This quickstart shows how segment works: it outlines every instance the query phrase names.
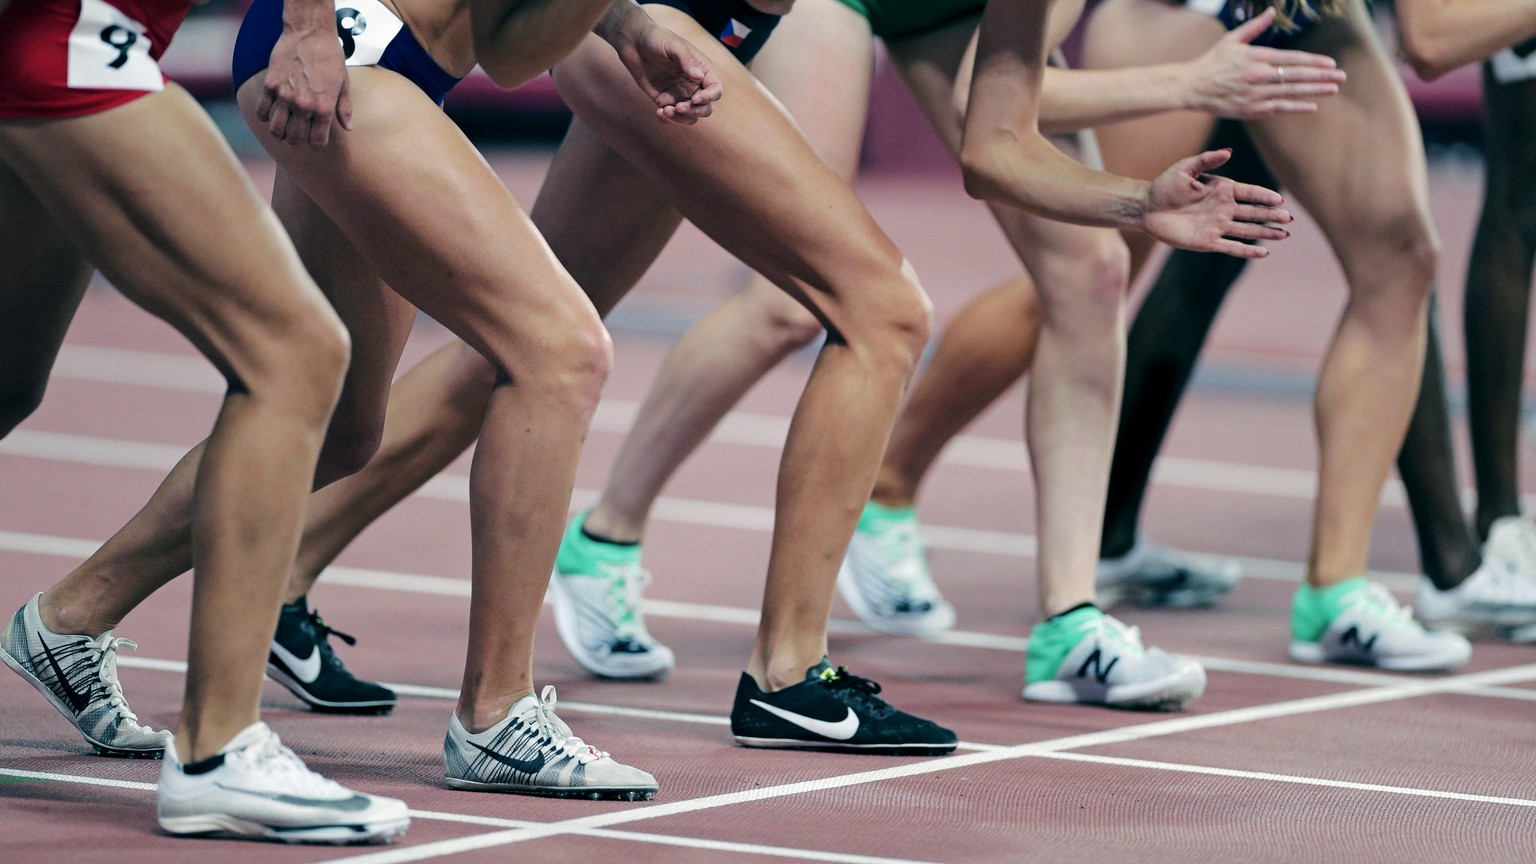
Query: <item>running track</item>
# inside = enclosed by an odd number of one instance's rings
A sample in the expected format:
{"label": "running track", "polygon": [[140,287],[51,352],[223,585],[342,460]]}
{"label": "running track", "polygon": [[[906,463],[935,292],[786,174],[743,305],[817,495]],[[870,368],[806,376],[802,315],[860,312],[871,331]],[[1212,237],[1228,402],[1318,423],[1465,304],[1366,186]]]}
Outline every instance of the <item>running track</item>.
{"label": "running track", "polygon": [[[1181,414],[1149,504],[1148,533],[1166,543],[1244,558],[1250,577],[1214,611],[1122,613],[1154,644],[1203,657],[1212,677],[1207,697],[1182,714],[1160,716],[1020,703],[1023,636],[1034,617],[1030,485],[1019,435],[1022,395],[1015,391],[949,452],[922,499],[936,573],[960,611],[960,630],[926,642],[873,635],[848,620],[834,620],[834,658],[884,682],[896,703],[954,726],[965,743],[954,757],[921,760],[749,751],[732,747],[723,717],[750,641],[767,549],[777,445],[809,363],[794,359],[758,388],[668,489],[647,544],[653,632],[678,652],[681,667],[662,685],[587,680],[549,632],[537,652],[537,680],[559,686],[562,712],[587,739],[659,775],[663,792],[650,804],[571,802],[446,791],[441,784],[440,739],[458,677],[468,589],[467,463],[461,461],[365,534],[312,598],[334,624],[362,638],[342,655],[355,669],[401,685],[402,704],[390,718],[312,717],[280,687],[268,687],[267,720],[316,768],[361,789],[404,797],[418,812],[406,841],[394,847],[353,850],[168,839],[155,834],[151,810],[157,763],[96,759],[40,698],[12,675],[0,676],[0,862],[499,861],[1133,861],[1530,861],[1536,845],[1535,649],[1484,643],[1462,675],[1421,678],[1295,666],[1284,660],[1287,600],[1305,551],[1313,452],[1306,385],[1343,293],[1317,233],[1306,225],[1268,261],[1255,266],[1224,315],[1198,389]],[[103,288],[87,298],[43,408],[0,448],[0,607],[7,612],[58,577],[122,523],[212,419],[220,383],[171,332]],[[742,270],[695,232],[686,231],[614,320],[618,359],[578,480],[582,502],[600,486],[634,408],[677,329],[742,283]],[[917,265],[943,319],[971,292],[1009,274],[1014,265],[986,215],[947,177],[882,177],[864,185],[871,208]],[[126,689],[140,715],[160,726],[173,722],[181,689],[190,583],[183,578],[136,612],[119,631],[141,645],[121,662]],[[1435,207],[1446,244],[1444,322],[1452,335],[1479,177],[1461,165],[1435,167]],[[1395,489],[1387,492],[1372,562],[1402,594],[1416,565],[1412,533]],[[544,161],[527,155],[495,160],[520,200],[531,201]],[[407,359],[419,356],[446,337],[424,321]],[[1459,371],[1459,334],[1447,341]]]}

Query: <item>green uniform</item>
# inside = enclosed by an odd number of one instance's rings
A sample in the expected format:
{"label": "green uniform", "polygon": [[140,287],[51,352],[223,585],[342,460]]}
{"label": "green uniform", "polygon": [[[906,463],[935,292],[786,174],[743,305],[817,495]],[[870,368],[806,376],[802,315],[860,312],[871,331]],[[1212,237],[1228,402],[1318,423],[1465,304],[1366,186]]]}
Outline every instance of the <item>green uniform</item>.
{"label": "green uniform", "polygon": [[955,21],[981,12],[986,0],[838,0],[867,19],[875,35],[883,40],[894,40],[918,35]]}

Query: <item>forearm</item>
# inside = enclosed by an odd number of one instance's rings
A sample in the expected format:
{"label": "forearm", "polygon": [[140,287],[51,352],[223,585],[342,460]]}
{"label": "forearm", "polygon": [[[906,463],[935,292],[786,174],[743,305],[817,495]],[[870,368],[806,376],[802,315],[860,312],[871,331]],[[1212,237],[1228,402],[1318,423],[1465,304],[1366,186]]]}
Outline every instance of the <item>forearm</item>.
{"label": "forearm", "polygon": [[966,191],[972,196],[985,201],[1018,207],[1058,221],[1119,228],[1141,228],[1145,214],[1149,184],[1088,168],[1063,154],[1036,132],[1020,135],[1002,128],[982,135],[968,129],[962,155]]}
{"label": "forearm", "polygon": [[628,0],[480,0],[470,0],[471,21],[477,58],[483,69],[500,86],[510,88],[520,86],[558,63],[618,4],[630,5]]}
{"label": "forearm", "polygon": [[334,40],[337,27],[335,6],[331,0],[287,0],[283,5],[282,17],[285,34],[295,36],[307,36],[319,33],[328,35]]}
{"label": "forearm", "polygon": [[1046,134],[1066,133],[1188,107],[1188,73],[1185,64],[1160,65],[1100,70],[1059,69],[1050,66],[1044,72],[1039,111],[1039,125]]}
{"label": "forearm", "polygon": [[1465,64],[1483,60],[1497,52],[1536,35],[1536,0],[1398,0],[1396,7],[1403,52],[1420,76],[1426,79],[1432,79]]}

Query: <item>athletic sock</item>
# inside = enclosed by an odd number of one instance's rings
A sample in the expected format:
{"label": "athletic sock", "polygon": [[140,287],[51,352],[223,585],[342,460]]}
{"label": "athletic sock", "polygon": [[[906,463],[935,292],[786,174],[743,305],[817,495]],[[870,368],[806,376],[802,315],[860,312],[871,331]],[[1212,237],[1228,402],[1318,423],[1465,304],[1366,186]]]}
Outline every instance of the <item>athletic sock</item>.
{"label": "athletic sock", "polygon": [[1299,586],[1294,596],[1291,621],[1293,640],[1301,642],[1317,642],[1322,636],[1327,627],[1342,612],[1344,599],[1369,586],[1366,576],[1360,575],[1320,589],[1304,582]]}
{"label": "athletic sock", "polygon": [[627,564],[639,562],[640,557],[640,543],[618,543],[599,538],[586,532],[583,526],[590,511],[584,511],[571,520],[559,549],[556,563],[558,571],[568,574],[597,574],[597,564]]}
{"label": "athletic sock", "polygon": [[1037,623],[1032,629],[1029,636],[1026,658],[1026,680],[1031,682],[1048,680],[1054,677],[1062,662],[1084,637],[1084,624],[1104,618],[1104,614],[1094,603],[1084,603]]}

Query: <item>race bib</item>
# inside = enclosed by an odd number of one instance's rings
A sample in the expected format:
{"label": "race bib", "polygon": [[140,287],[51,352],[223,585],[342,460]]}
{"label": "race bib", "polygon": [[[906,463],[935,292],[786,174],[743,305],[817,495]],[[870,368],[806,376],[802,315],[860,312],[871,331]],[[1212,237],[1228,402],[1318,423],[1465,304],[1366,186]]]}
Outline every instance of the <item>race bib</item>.
{"label": "race bib", "polygon": [[1494,79],[1501,84],[1511,84],[1536,78],[1536,38],[1495,54],[1488,62]]}
{"label": "race bib", "polygon": [[68,40],[67,84],[70,88],[160,91],[164,89],[164,79],[156,62],[150,55],[151,43],[145,26],[103,0],[81,0],[80,16]]}
{"label": "race bib", "polygon": [[402,22],[378,0],[335,0],[338,39],[341,43],[346,66],[370,66],[377,65],[387,47],[403,27]]}

